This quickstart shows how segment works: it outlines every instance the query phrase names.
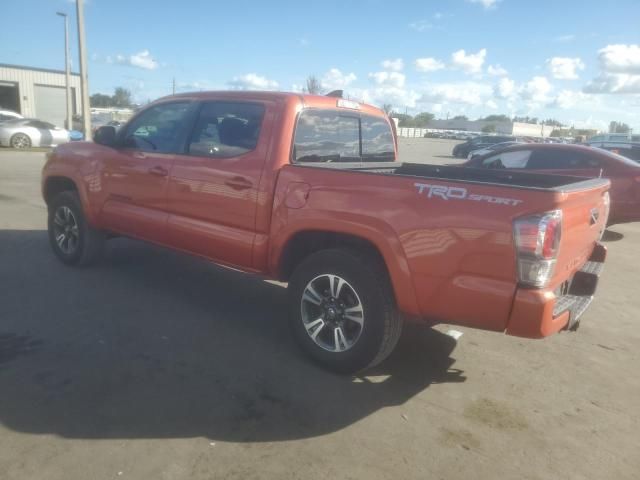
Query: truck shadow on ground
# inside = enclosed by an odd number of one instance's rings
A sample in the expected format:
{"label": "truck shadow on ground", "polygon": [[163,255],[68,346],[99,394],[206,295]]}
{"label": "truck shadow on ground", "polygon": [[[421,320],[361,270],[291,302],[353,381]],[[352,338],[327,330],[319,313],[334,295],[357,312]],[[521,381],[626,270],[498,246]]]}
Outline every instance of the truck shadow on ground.
{"label": "truck shadow on ground", "polygon": [[624,238],[624,235],[618,232],[613,231],[609,229],[606,229],[602,237],[602,241],[607,242],[613,242],[621,240]]}
{"label": "truck shadow on ground", "polygon": [[3,299],[0,308],[0,422],[17,432],[54,434],[71,438],[174,438],[202,436],[223,441],[277,441],[312,437],[340,430],[385,407],[401,405],[434,383],[465,381],[464,373],[451,367],[455,339],[423,326],[410,325],[393,356],[363,377],[334,376],[310,363],[297,349],[286,325],[286,289],[252,276],[226,270],[197,259],[128,240],[113,240],[105,262],[86,270],[62,266],[49,251],[45,231],[0,231],[0,281]]}

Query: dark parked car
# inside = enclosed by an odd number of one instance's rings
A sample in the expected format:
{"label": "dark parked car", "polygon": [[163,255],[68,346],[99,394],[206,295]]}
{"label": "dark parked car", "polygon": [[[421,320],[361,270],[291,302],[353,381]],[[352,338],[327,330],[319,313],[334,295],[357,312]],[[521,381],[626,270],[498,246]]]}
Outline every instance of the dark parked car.
{"label": "dark parked car", "polygon": [[562,144],[520,144],[503,150],[472,159],[462,165],[466,167],[501,169],[522,169],[539,173],[544,173],[590,177],[605,177],[611,180],[610,198],[611,202],[609,224],[640,221],[640,164],[620,155],[603,149],[585,146]]}
{"label": "dark parked car", "polygon": [[452,156],[459,158],[466,158],[471,151],[482,149],[494,144],[512,141],[516,141],[516,137],[503,135],[483,135],[468,140],[455,146],[452,152]]}
{"label": "dark parked car", "polygon": [[604,142],[593,146],[621,155],[637,162],[640,162],[640,142],[628,143]]}

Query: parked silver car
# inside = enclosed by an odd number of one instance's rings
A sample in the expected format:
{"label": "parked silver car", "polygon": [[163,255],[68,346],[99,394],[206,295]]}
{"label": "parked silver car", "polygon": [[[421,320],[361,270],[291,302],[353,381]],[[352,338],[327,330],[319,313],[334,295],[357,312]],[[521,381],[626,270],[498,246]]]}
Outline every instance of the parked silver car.
{"label": "parked silver car", "polygon": [[0,123],[0,146],[9,146],[15,148],[43,147],[56,146],[70,141],[69,131],[55,126],[47,122],[35,119],[24,118],[20,119],[10,120]]}

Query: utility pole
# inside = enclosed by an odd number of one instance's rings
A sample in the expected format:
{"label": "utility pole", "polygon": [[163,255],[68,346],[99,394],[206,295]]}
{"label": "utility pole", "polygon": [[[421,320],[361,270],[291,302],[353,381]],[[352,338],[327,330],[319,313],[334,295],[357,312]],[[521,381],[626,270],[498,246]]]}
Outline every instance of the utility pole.
{"label": "utility pole", "polygon": [[68,20],[67,13],[56,12],[57,15],[64,18],[65,42],[65,78],[66,100],[66,116],[65,127],[68,131],[73,129],[72,114],[71,87],[70,89],[70,73],[69,50]]}
{"label": "utility pole", "polygon": [[172,88],[173,95],[175,95],[176,91],[176,86],[175,77],[173,77]]}
{"label": "utility pole", "polygon": [[79,53],[80,61],[81,88],[82,94],[82,110],[83,126],[84,140],[91,140],[91,123],[88,85],[87,62],[85,39],[84,12],[83,0],[76,0],[76,6],[78,30]]}

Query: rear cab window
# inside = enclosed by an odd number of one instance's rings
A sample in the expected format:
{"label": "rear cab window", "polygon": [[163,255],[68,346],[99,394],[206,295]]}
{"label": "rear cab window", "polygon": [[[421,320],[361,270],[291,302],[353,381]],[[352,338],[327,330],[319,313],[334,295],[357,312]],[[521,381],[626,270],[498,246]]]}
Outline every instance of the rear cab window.
{"label": "rear cab window", "polygon": [[307,109],[301,112],[296,126],[293,150],[293,163],[344,162],[362,162],[395,161],[395,146],[391,127],[386,119],[371,115],[335,110]]}

